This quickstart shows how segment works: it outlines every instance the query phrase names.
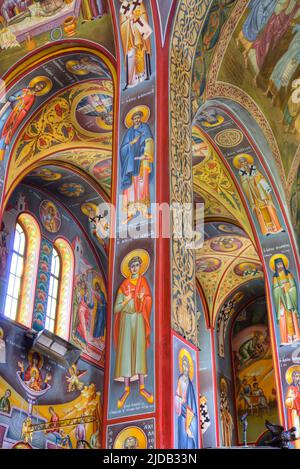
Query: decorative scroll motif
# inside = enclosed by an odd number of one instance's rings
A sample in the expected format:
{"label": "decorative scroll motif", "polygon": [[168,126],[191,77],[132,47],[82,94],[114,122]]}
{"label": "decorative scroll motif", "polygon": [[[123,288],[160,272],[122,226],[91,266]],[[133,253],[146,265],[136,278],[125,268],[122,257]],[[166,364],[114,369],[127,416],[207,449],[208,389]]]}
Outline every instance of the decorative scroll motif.
{"label": "decorative scroll motif", "polygon": [[45,324],[46,317],[47,301],[49,285],[51,263],[52,249],[53,247],[51,242],[44,238],[43,238],[41,242],[41,246],[39,264],[37,279],[37,286],[35,303],[34,308],[32,326],[34,330],[40,331],[44,328]]}
{"label": "decorative scroll motif", "polygon": [[90,119],[89,113],[82,117],[86,97],[90,95],[95,96],[107,96],[109,100],[112,95],[112,82],[109,80],[103,80],[98,82],[78,85],[70,90],[64,91],[60,94],[52,99],[26,126],[22,132],[12,157],[13,173],[14,178],[30,164],[38,160],[55,151],[65,150],[76,142],[76,146],[81,147],[96,147],[97,149],[104,148],[111,151],[112,143],[112,131],[103,129],[102,120],[97,120],[99,129],[87,132],[83,126]]}
{"label": "decorative scroll motif", "polygon": [[[193,199],[191,144],[191,127],[190,123],[191,107],[191,80],[193,63],[199,36],[206,14],[211,3],[209,0],[182,0],[178,6],[174,27],[170,55],[170,141],[171,163],[171,203],[192,203]],[[197,333],[195,297],[195,279],[194,256],[193,251],[187,247],[183,239],[175,239],[173,233],[172,244],[172,326],[174,330],[185,336],[187,340],[197,344]],[[173,227],[176,220],[172,219]]]}

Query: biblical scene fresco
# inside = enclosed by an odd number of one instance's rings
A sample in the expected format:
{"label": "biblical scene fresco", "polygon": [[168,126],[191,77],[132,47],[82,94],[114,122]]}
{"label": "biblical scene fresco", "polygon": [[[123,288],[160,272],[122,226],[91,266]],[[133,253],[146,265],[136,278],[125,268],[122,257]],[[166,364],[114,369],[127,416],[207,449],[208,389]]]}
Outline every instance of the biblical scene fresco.
{"label": "biblical scene fresco", "polygon": [[46,43],[50,44],[65,39],[90,39],[104,46],[113,54],[115,50],[114,46],[111,19],[107,0],[45,0],[24,2],[17,0],[13,2],[2,0],[0,6],[1,23],[0,28],[0,40],[1,56],[0,60],[2,71],[7,69],[23,57]]}
{"label": "biblical scene fresco", "polygon": [[[233,363],[235,379],[236,406],[238,420],[248,411],[248,421],[247,438],[249,443],[253,443],[257,441],[261,434],[265,432],[265,418],[274,423],[278,423],[278,416],[276,390],[274,369],[265,298],[256,300],[240,312],[234,321],[232,333],[232,343]],[[242,425],[238,424],[238,440],[241,445],[243,442],[243,432]]]}
{"label": "biblical scene fresco", "polygon": [[204,244],[196,253],[196,277],[204,291],[212,322],[216,313],[223,303],[226,296],[233,290],[246,283],[255,279],[263,278],[263,270],[257,253],[252,243],[242,229],[234,225],[227,223],[205,223],[204,228]]}
{"label": "biblical scene fresco", "polygon": [[[106,316],[107,296],[104,278],[99,266],[99,262],[87,241],[84,233],[62,206],[40,190],[21,184],[12,195],[3,218],[7,233],[6,237],[7,251],[12,252],[13,235],[17,217],[24,210],[28,211],[34,215],[39,222],[43,238],[41,255],[40,259],[42,275],[38,275],[38,289],[48,292],[48,279],[51,263],[51,258],[53,243],[59,236],[70,241],[74,254],[74,286],[71,331],[70,340],[83,350],[84,356],[100,366],[104,366],[104,355],[106,328]],[[42,297],[37,299],[34,314],[36,328],[40,330],[45,323],[46,304]],[[7,269],[1,280],[1,298],[5,298],[8,274]],[[48,207],[48,210],[41,211],[41,207]],[[57,230],[57,219],[61,221]],[[10,264],[9,257],[5,263]]]}
{"label": "biblical scene fresco", "polygon": [[186,342],[173,334],[173,385],[174,421],[174,449],[195,449],[199,448],[199,406],[198,383],[198,374],[197,351]]}
{"label": "biblical scene fresco", "polygon": [[54,362],[51,358],[41,355],[33,350],[25,337],[25,329],[5,319],[0,319],[0,340],[1,344],[0,367],[0,448],[10,448],[19,442],[27,443],[31,448],[45,449],[100,448],[101,443],[102,415],[103,371],[81,359],[68,370]]}
{"label": "biblical scene fresco", "polygon": [[122,423],[108,426],[107,431],[107,449],[129,449],[133,450],[138,449],[151,449],[155,448],[155,423],[154,419],[147,419],[138,421]]}
{"label": "biblical scene fresco", "polygon": [[[222,35],[217,27],[217,34],[208,35],[205,27],[198,43],[193,76],[193,93],[192,102],[194,115],[207,99],[228,99],[227,103],[233,108],[238,104],[249,112],[240,117],[248,129],[252,127],[251,120],[255,120],[266,138],[270,151],[269,164],[276,167],[278,174],[273,177],[281,182],[295,221],[295,190],[291,191],[298,183],[297,173],[299,166],[299,133],[297,129],[299,84],[298,40],[300,12],[297,0],[273,0],[262,2],[258,0],[242,0],[238,2],[230,2],[226,9],[225,2],[214,2],[205,22],[210,23],[216,17],[223,18]],[[207,48],[205,36],[214,38],[211,48]],[[256,131],[255,140],[258,145],[262,145],[262,141]]]}
{"label": "biblical scene fresco", "polygon": [[230,41],[218,75],[218,80],[232,84],[238,87],[248,94],[258,105],[262,110],[271,126],[279,147],[284,168],[287,175],[300,141],[300,137],[298,121],[299,107],[299,48],[300,26],[300,8],[297,0],[274,0],[265,2],[251,1],[247,5]]}
{"label": "biblical scene fresco", "polygon": [[236,0],[213,0],[211,7],[207,15],[198,43],[194,62],[192,90],[192,101],[193,113],[195,114],[205,98],[205,93],[207,82],[207,74],[211,63],[215,48],[220,38],[220,35],[223,27],[229,17]]}

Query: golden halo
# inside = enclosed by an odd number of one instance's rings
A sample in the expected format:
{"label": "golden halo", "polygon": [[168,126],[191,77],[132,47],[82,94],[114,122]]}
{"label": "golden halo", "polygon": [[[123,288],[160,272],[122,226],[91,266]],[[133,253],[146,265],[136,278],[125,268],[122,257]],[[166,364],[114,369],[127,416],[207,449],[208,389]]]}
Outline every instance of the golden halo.
{"label": "golden halo", "polygon": [[132,258],[137,257],[137,256],[141,258],[142,262],[140,270],[140,275],[142,275],[148,270],[150,263],[150,257],[148,252],[144,249],[139,249],[132,251],[125,256],[122,262],[121,267],[121,271],[122,275],[126,278],[130,278],[131,277],[131,273],[128,264],[131,260]]}
{"label": "golden halo", "polygon": [[100,128],[104,130],[111,131],[113,126],[112,124],[106,124],[102,117],[96,117],[96,119],[95,119],[98,126]]}
{"label": "golden halo", "polygon": [[77,75],[86,75],[90,73],[89,70],[83,69],[85,68],[80,68],[76,70],[73,69],[74,64],[75,65],[79,65],[79,61],[77,60],[69,60],[66,64],[66,69],[71,73]]}
{"label": "golden halo", "polygon": [[283,262],[286,269],[288,269],[289,265],[289,261],[287,257],[283,254],[276,254],[272,256],[269,262],[270,267],[273,272],[275,272],[275,262],[277,259],[281,259]]}
{"label": "golden halo", "polygon": [[240,169],[241,168],[240,159],[243,158],[247,160],[250,165],[252,165],[254,162],[254,157],[251,155],[244,153],[246,154],[240,154],[236,156],[233,160],[233,165],[238,169]]}
{"label": "golden halo", "polygon": [[224,122],[224,117],[219,115],[217,115],[217,123],[211,123],[207,122],[207,121],[202,123],[203,126],[206,127],[215,127],[219,125]]}
{"label": "golden halo", "polygon": [[294,371],[298,371],[300,374],[300,365],[294,365],[290,367],[289,367],[287,371],[285,376],[287,384],[291,385],[292,383],[292,374]]}
{"label": "golden halo", "polygon": [[2,328],[0,326],[0,339],[3,339],[4,335],[4,332]]}
{"label": "golden halo", "polygon": [[53,181],[58,180],[62,178],[62,174],[60,173],[54,172],[51,170],[48,171],[50,172],[45,171],[44,172],[42,168],[41,170],[36,170],[36,172],[28,176],[37,177],[39,177],[44,180],[49,181]]}
{"label": "golden halo", "polygon": [[134,426],[129,426],[131,427],[127,427],[120,431],[115,440],[113,445],[113,449],[124,449],[124,444],[127,438],[131,437],[135,437],[138,441],[138,449],[147,449],[147,438],[145,434],[142,429],[139,428]]}
{"label": "golden halo", "polygon": [[141,106],[137,106],[131,109],[127,114],[125,118],[125,124],[127,128],[131,128],[133,123],[132,118],[132,117],[135,113],[140,112],[143,114],[141,118],[141,120],[144,124],[145,123],[149,120],[150,114],[150,110],[148,106],[142,105]]}
{"label": "golden halo", "polygon": [[189,351],[187,349],[183,348],[182,348],[179,353],[178,358],[179,369],[181,374],[183,374],[183,369],[182,362],[184,357],[186,357],[189,363],[189,377],[191,381],[192,381],[194,374],[194,363]]}
{"label": "golden halo", "polygon": [[35,92],[36,96],[41,96],[47,94],[52,88],[53,84],[50,78],[45,76],[37,76],[31,80],[29,84],[29,88],[35,87],[34,86],[38,83],[43,82],[47,85],[41,91]]}
{"label": "golden halo", "polygon": [[222,377],[220,381],[220,387],[221,391],[223,391],[225,393],[229,392],[228,391],[228,385],[225,379],[225,378]]}
{"label": "golden halo", "polygon": [[97,205],[93,203],[85,203],[81,205],[81,211],[86,215],[90,217],[91,216],[91,212],[94,211],[95,215],[97,211]]}

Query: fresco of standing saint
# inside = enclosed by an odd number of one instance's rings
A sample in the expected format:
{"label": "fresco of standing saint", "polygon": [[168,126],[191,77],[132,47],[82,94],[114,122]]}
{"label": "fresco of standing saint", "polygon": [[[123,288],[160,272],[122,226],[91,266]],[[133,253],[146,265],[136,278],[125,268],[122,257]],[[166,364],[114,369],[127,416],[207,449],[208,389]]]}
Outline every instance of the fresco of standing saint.
{"label": "fresco of standing saint", "polygon": [[286,396],[285,404],[287,409],[288,417],[288,428],[296,427],[296,431],[295,432],[296,440],[294,444],[296,449],[300,449],[300,365],[294,365],[289,368],[286,372],[286,381],[288,385]]}
{"label": "fresco of standing saint", "polygon": [[175,399],[175,409],[177,416],[178,423],[177,432],[177,443],[176,448],[181,449],[194,449],[198,448],[198,413],[195,389],[192,381],[194,374],[194,364],[191,355],[188,350],[184,348],[179,351],[178,363],[179,362],[180,375],[178,378]]}
{"label": "fresco of standing saint", "polygon": [[284,254],[275,254],[270,260],[270,267],[274,273],[273,278],[273,297],[279,325],[281,340],[281,345],[287,345],[300,340],[299,316],[298,307],[298,302],[297,287],[293,276],[288,269],[289,265],[289,260]]}
{"label": "fresco of standing saint", "polygon": [[145,385],[145,378],[148,374],[147,357],[147,350],[150,345],[150,337],[151,331],[150,320],[152,304],[152,294],[148,283],[144,275],[149,268],[150,260],[148,252],[142,248],[129,253],[123,260],[121,266],[121,271],[125,279],[121,284],[118,290],[115,302],[114,309],[115,320],[114,323],[114,344],[116,352],[115,371],[114,380],[124,382],[125,387],[124,392],[118,401],[117,405],[118,409],[123,408],[130,393],[130,388],[131,382],[138,380],[139,384],[139,393],[150,405],[154,401],[152,393],[146,390]]}
{"label": "fresco of standing saint", "polygon": [[262,235],[268,236],[272,234],[276,234],[284,231],[279,221],[274,203],[271,195],[272,189],[262,173],[258,171],[254,163],[254,158],[252,155],[244,154],[240,154],[235,157],[232,164],[238,169],[242,187],[245,194],[248,200],[252,210],[255,214],[259,224]]}
{"label": "fresco of standing saint", "polygon": [[123,196],[123,210],[126,217],[124,224],[131,220],[139,213],[146,219],[151,219],[151,214],[149,213],[150,201],[150,180],[154,157],[154,144],[153,135],[150,127],[147,123],[151,112],[147,106],[137,106],[130,111],[126,116],[125,123],[128,129],[125,134],[120,148],[121,170],[121,188]]}
{"label": "fresco of standing saint", "polygon": [[126,76],[126,84],[125,89],[134,87],[145,80],[149,80],[151,75],[151,50],[150,37],[152,33],[152,29],[149,24],[148,16],[146,8],[142,0],[133,1],[131,0],[126,1],[122,0],[120,11],[120,29],[123,48]]}
{"label": "fresco of standing saint", "polygon": [[30,111],[35,102],[37,96],[42,96],[48,93],[52,88],[52,82],[48,77],[41,76],[33,78],[27,87],[17,91],[10,96],[0,110],[0,160],[2,161],[6,154],[7,149],[10,144],[15,133]]}

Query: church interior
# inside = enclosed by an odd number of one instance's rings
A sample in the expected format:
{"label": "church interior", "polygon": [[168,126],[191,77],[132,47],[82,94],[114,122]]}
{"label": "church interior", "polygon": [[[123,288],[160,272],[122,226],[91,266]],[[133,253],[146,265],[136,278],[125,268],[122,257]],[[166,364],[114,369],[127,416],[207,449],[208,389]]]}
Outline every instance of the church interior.
{"label": "church interior", "polygon": [[271,445],[272,435],[290,430],[289,449],[300,449],[300,315],[299,286],[300,189],[300,0],[0,0],[0,449],[196,449]]}

